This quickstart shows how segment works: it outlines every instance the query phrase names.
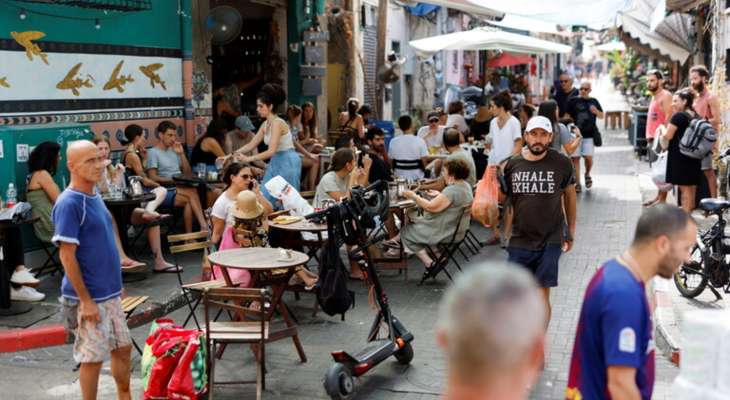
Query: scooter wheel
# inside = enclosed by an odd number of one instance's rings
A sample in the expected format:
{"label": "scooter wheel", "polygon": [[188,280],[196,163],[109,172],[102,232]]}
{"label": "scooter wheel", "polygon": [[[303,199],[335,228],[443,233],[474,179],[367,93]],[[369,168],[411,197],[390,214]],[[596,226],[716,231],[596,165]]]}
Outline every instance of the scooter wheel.
{"label": "scooter wheel", "polygon": [[410,343],[406,343],[405,346],[394,353],[394,356],[400,364],[407,365],[411,362],[414,356],[414,352],[412,347]]}
{"label": "scooter wheel", "polygon": [[325,375],[324,384],[325,390],[332,400],[345,400],[350,398],[354,392],[354,381],[350,370],[341,363],[334,363],[328,370]]}

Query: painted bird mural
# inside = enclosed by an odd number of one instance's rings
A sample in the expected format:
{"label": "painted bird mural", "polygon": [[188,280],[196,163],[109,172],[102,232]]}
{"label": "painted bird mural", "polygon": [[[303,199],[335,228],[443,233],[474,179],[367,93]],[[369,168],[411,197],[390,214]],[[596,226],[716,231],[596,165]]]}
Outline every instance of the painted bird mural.
{"label": "painted bird mural", "polygon": [[129,82],[135,82],[131,74],[125,75],[119,75],[124,62],[122,59],[117,65],[113,71],[109,79],[104,86],[102,90],[106,90],[117,89],[118,93],[123,93],[125,90],[124,85]]}
{"label": "painted bird mural", "polygon": [[79,89],[83,87],[90,88],[94,86],[90,83],[95,80],[93,77],[87,74],[87,79],[77,78],[76,76],[80,69],[83,63],[79,63],[72,67],[61,82],[59,82],[56,86],[57,89],[66,90],[71,90],[76,97],[80,95]]}
{"label": "painted bird mural", "polygon": [[18,32],[12,31],[11,35],[16,42],[26,50],[26,55],[29,60],[33,61],[33,55],[40,57],[45,64],[49,65],[47,54],[44,53],[37,44],[33,43],[34,40],[38,40],[46,36],[45,33],[37,31],[32,31]]}
{"label": "painted bird mural", "polygon": [[139,68],[142,73],[150,79],[150,84],[154,89],[157,82],[165,91],[166,89],[165,82],[161,80],[160,76],[155,72],[160,69],[165,65],[159,63],[155,63],[145,66],[140,66]]}

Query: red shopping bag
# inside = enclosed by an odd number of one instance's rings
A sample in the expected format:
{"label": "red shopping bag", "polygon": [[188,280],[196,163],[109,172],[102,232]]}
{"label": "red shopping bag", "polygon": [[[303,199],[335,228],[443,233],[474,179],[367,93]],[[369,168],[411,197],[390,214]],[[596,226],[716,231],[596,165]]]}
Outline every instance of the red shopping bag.
{"label": "red shopping bag", "polygon": [[485,172],[481,180],[478,182],[471,209],[471,214],[473,218],[483,225],[489,227],[489,207],[496,205],[498,198],[498,190],[496,172],[496,168],[492,168],[488,167]]}
{"label": "red shopping bag", "polygon": [[164,342],[164,346],[168,350],[160,354],[152,367],[147,386],[144,392],[144,399],[167,399],[167,387],[171,377],[177,365],[179,360],[183,354],[181,347],[182,337],[176,337]]}
{"label": "red shopping bag", "polygon": [[169,399],[181,399],[188,400],[197,398],[197,394],[192,372],[192,364],[200,346],[199,336],[195,335],[190,337],[187,342],[183,353],[179,360],[175,369],[169,381],[167,388],[167,395]]}

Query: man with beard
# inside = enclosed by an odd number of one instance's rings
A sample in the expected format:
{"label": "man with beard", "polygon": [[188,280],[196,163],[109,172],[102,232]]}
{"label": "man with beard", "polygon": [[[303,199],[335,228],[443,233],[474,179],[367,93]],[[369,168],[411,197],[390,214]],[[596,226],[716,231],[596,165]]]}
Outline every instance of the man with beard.
{"label": "man with beard", "polygon": [[[707,82],[709,78],[709,72],[704,65],[698,65],[690,68],[690,82],[697,95],[693,104],[694,109],[700,117],[709,121],[717,133],[719,129],[721,112],[719,102],[716,96],[712,95],[707,86]],[[718,190],[717,179],[712,163],[713,152],[711,152],[703,159],[701,168],[707,180],[710,193],[710,197],[715,198]]]}
{"label": "man with beard", "polygon": [[391,182],[393,181],[393,173],[387,161],[387,152],[385,148],[384,133],[380,128],[373,126],[368,129],[366,133],[366,137],[369,148],[369,152],[372,163],[369,172],[368,183],[374,183],[380,180]]}
{"label": "man with beard", "polygon": [[523,136],[527,146],[523,148],[520,154],[509,159],[504,169],[505,185],[502,189],[513,209],[512,226],[512,234],[507,249],[510,261],[523,266],[533,273],[541,288],[541,294],[547,309],[549,323],[551,310],[549,300],[550,288],[558,285],[558,264],[561,254],[572,249],[576,223],[576,195],[574,181],[574,171],[570,159],[550,147],[553,134],[551,121],[543,116],[532,117],[528,122]]}
{"label": "man with beard", "polygon": [[662,204],[645,210],[638,221],[633,241],[629,248],[621,255],[604,263],[595,273],[586,290],[577,329],[565,398],[570,400],[583,399],[651,399],[654,380],[654,350],[652,336],[651,314],[646,296],[645,284],[656,275],[668,279],[672,277],[682,263],[688,259],[696,237],[696,224],[689,215],[680,208],[672,205]]}
{"label": "man with beard", "polygon": [[[646,76],[647,78],[647,88],[652,95],[652,99],[649,108],[647,119],[645,135],[647,140],[648,147],[652,149],[654,139],[659,133],[660,128],[663,129],[667,127],[670,118],[672,114],[671,110],[672,94],[667,90],[663,88],[663,76],[660,71],[655,69],[649,71]],[[650,206],[661,202],[662,203],[666,202],[668,192],[659,190],[655,198],[644,203],[643,206]]]}
{"label": "man with beard", "polygon": [[559,114],[560,118],[565,117],[567,112],[567,103],[569,98],[579,96],[579,91],[573,87],[573,79],[568,72],[564,71],[559,75],[559,86],[554,88],[555,92],[553,98],[558,104]]}

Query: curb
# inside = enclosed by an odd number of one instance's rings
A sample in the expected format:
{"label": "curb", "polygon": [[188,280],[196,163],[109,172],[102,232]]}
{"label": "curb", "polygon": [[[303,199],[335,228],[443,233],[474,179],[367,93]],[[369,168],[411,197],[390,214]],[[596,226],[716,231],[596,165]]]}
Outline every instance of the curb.
{"label": "curb", "polygon": [[[73,343],[74,337],[72,332],[67,332],[63,324],[49,324],[38,327],[0,331],[0,353],[8,353]],[[179,308],[187,306],[186,296],[178,290],[167,298],[164,303],[148,303],[142,306],[126,321],[130,330],[144,325],[171,313]],[[194,302],[198,297],[191,294],[189,299]]]}
{"label": "curb", "polygon": [[680,348],[678,340],[672,333],[670,327],[676,326],[676,321],[671,297],[668,292],[668,286],[672,280],[661,280],[657,277],[653,282],[653,287],[654,317],[657,347],[658,349],[662,348],[662,353],[674,364],[678,366],[680,361]]}

